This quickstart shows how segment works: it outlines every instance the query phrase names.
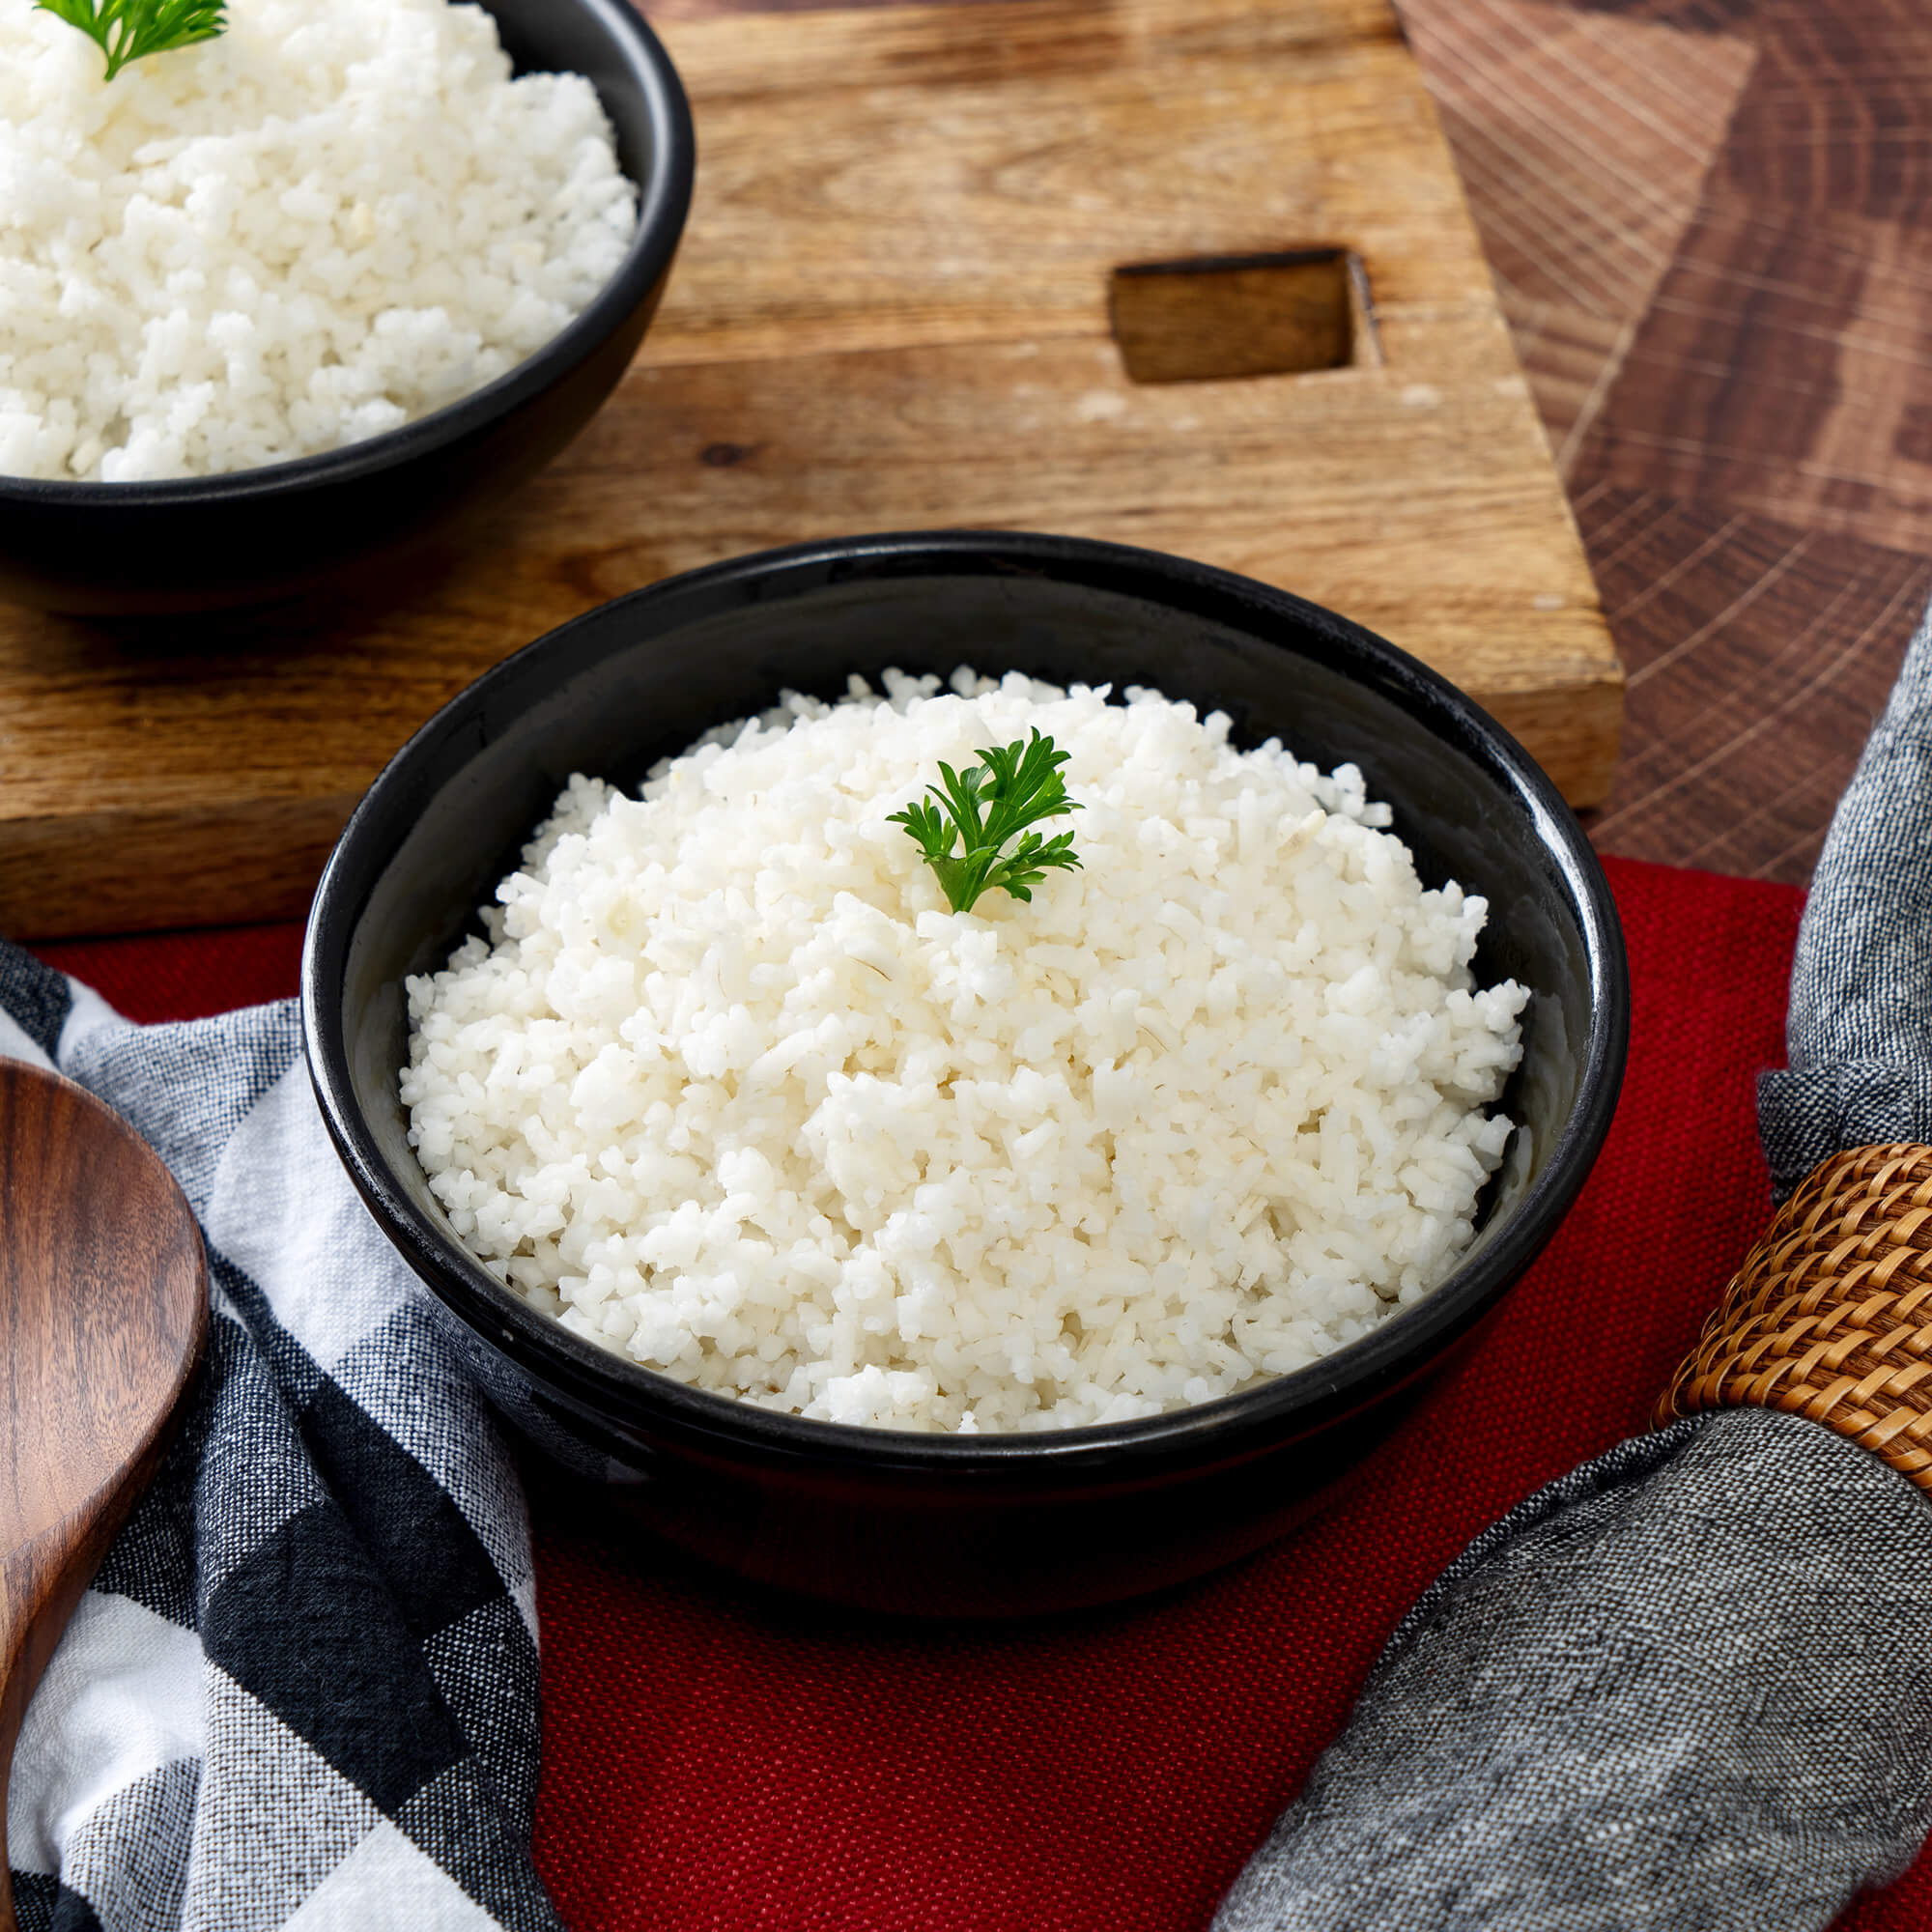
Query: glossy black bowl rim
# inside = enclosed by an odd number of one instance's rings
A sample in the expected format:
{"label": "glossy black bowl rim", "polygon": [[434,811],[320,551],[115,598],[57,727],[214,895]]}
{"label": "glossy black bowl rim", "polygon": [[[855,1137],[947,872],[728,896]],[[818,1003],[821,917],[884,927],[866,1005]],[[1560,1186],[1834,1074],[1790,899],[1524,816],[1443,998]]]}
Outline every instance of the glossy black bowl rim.
{"label": "glossy black bowl rim", "polygon": [[[867,1478],[1045,1474],[1058,1483],[1152,1473],[1179,1458],[1198,1465],[1313,1433],[1413,1378],[1488,1312],[1548,1242],[1593,1164],[1615,1111],[1629,1040],[1630,980],[1617,910],[1598,859],[1555,786],[1505,728],[1441,675],[1351,620],[1255,580],[1161,553],[1070,536],[1009,531],[907,530],[810,542],[741,556],[658,582],[583,612],[503,660],[440,710],[392,758],[356,808],[323,871],[305,934],[300,981],[304,1046],[323,1117],[352,1180],[394,1246],[467,1327],[573,1406],[626,1429],[675,1436],[721,1456]],[[623,611],[638,618],[630,642],[650,634],[654,611],[678,621],[864,576],[1004,575],[1043,576],[1177,609],[1264,639],[1282,624],[1322,638],[1326,662],[1427,722],[1439,737],[1474,758],[1520,808],[1575,904],[1588,959],[1592,1022],[1575,1106],[1550,1158],[1508,1223],[1431,1293],[1329,1357],[1209,1403],[1133,1421],[1026,1433],[931,1435],[802,1418],[702,1390],[623,1359],[567,1329],[497,1282],[397,1188],[355,1101],[342,1022],[341,989],[351,940],[369,895],[399,842],[390,827],[412,822],[423,801],[414,769],[452,739],[482,743],[500,700],[545,658]]]}
{"label": "glossy black bowl rim", "polygon": [[491,383],[419,418],[340,448],[241,470],[190,477],[115,482],[0,475],[0,499],[53,507],[178,508],[211,506],[313,486],[335,486],[408,464],[511,413],[580,365],[633,314],[669,270],[687,218],[695,180],[696,144],[688,98],[666,50],[640,15],[623,0],[552,0],[592,17],[622,51],[627,66],[642,87],[652,127],[651,163],[639,187],[638,227],[621,263],[589,305],[539,349]]}

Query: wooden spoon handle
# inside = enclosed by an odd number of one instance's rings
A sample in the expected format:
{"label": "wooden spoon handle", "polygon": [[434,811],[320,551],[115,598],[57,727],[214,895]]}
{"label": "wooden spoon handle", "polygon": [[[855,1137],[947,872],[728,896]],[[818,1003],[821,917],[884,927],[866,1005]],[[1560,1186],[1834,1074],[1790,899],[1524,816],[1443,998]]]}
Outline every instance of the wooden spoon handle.
{"label": "wooden spoon handle", "polygon": [[[29,1699],[88,1581],[158,1464],[209,1321],[206,1261],[193,1214],[163,1164],[125,1121],[72,1084],[39,1069],[0,1060],[0,1845],[12,1757]],[[8,1861],[0,1859],[0,1932],[15,1923]]]}

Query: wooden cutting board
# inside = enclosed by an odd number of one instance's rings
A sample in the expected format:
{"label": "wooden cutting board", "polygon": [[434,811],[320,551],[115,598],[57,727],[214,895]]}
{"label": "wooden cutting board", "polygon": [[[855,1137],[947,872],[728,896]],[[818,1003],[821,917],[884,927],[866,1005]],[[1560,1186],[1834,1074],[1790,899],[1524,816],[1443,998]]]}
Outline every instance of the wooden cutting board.
{"label": "wooden cutting board", "polygon": [[660,27],[692,95],[700,142],[697,197],[668,299],[635,367],[580,441],[503,511],[468,561],[375,617],[321,623],[300,613],[113,627],[0,610],[0,930],[25,938],[298,915],[337,828],[382,762],[440,704],[499,657],[592,604],[676,571],[748,550],[827,533],[953,525],[1056,529],[1164,548],[1256,575],[1349,613],[1442,668],[1514,728],[1578,806],[1603,798],[1618,738],[1623,678],[1431,103],[1386,0],[1011,0],[998,4],[667,20]]}

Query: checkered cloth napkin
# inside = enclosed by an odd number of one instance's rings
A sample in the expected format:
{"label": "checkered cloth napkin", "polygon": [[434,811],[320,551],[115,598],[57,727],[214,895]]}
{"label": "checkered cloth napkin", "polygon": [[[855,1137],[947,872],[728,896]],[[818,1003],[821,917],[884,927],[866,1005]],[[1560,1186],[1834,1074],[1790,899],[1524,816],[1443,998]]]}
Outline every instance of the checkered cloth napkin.
{"label": "checkered cloth napkin", "polygon": [[80,1605],[27,1711],[8,1789],[7,1838],[22,1927],[422,1932],[559,1926],[528,1851],[537,1769],[537,1659],[532,1565],[522,1493],[497,1425],[439,1338],[429,1310],[348,1185],[312,1099],[293,1001],[187,1024],[133,1027],[78,985],[0,941],[0,1054],[57,1068],[125,1115],[166,1160],[200,1220],[212,1270],[213,1321],[181,1434]]}

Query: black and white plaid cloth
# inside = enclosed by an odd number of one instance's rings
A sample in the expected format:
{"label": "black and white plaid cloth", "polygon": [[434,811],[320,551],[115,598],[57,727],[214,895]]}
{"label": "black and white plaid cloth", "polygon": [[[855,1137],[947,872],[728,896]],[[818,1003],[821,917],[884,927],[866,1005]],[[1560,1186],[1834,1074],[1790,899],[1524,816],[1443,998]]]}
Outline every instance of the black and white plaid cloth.
{"label": "black and white plaid cloth", "polygon": [[25,1716],[8,1794],[7,1838],[22,1927],[418,1932],[559,1926],[530,1860],[538,1751],[534,1584],[523,1493],[497,1425],[439,1338],[422,1298],[349,1187],[312,1100],[293,1001],[193,1023],[132,1027],[86,990],[0,941],[0,1054],[56,1067],[126,1116],[166,1160],[200,1220],[212,1269],[213,1321],[182,1432],[79,1606]]}

